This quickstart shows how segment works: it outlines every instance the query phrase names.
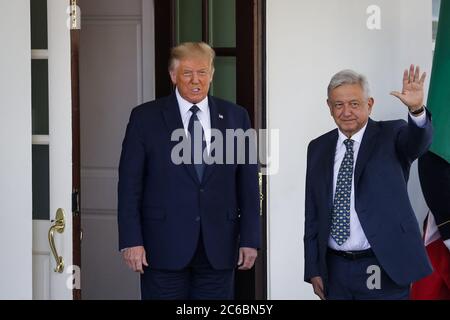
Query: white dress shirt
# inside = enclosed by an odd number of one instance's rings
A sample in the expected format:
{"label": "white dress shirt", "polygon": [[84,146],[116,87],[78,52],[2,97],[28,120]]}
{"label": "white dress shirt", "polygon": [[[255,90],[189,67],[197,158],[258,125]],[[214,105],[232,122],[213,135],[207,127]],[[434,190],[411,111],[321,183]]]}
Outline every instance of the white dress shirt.
{"label": "white dress shirt", "polygon": [[[354,162],[352,180],[352,185],[350,203],[350,235],[346,242],[339,246],[330,234],[328,242],[328,246],[334,250],[347,251],[356,251],[368,249],[371,247],[363,230],[361,225],[355,208],[354,173],[359,151],[364,134],[367,127],[367,123],[363,128],[351,137],[354,142],[353,146],[354,154]],[[339,135],[336,147],[334,165],[333,188],[333,202],[334,200],[334,196],[339,169],[343,160],[346,150],[344,142],[348,137],[343,134],[339,129],[338,131]],[[415,124],[419,127],[424,127],[426,123],[426,113],[424,112],[421,116],[417,117],[411,116]]]}
{"label": "white dress shirt", "polygon": [[[206,142],[207,150],[208,154],[210,153],[211,139],[211,125],[210,110],[208,102],[208,95],[205,99],[195,105],[200,109],[197,113],[197,116],[203,128]],[[188,135],[188,128],[190,119],[192,115],[191,108],[194,104],[184,99],[180,94],[177,87],[176,91],[176,95],[179,107],[181,117],[185,131],[187,137]]]}

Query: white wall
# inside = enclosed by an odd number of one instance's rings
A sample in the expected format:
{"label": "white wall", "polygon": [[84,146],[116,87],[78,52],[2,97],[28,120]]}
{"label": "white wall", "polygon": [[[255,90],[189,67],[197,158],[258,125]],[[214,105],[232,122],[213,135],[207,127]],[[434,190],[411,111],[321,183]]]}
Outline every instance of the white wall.
{"label": "white wall", "polygon": [[0,0],[0,41],[1,45],[0,56],[0,152],[0,251],[2,255],[0,265],[0,299],[32,299],[32,235],[31,158],[31,68],[30,15],[29,0],[12,1]]}
{"label": "white wall", "polygon": [[[367,75],[376,102],[372,118],[378,120],[406,118],[406,108],[388,93],[393,90],[400,90],[403,71],[410,63],[420,64],[429,74],[431,70],[431,0],[318,0],[314,1],[284,0],[267,0],[267,22],[268,128],[280,129],[280,169],[278,174],[269,177],[269,206],[268,210],[269,238],[268,248],[269,254],[268,271],[269,299],[315,299],[310,285],[303,282],[303,253],[304,195],[307,144],[310,140],[336,127],[326,107],[326,88],[332,75],[344,68],[351,68]],[[410,183],[411,197],[417,214],[422,216],[425,210],[415,168]],[[366,10],[370,5],[378,5],[381,9],[381,30],[370,31],[366,26],[367,17]]]}

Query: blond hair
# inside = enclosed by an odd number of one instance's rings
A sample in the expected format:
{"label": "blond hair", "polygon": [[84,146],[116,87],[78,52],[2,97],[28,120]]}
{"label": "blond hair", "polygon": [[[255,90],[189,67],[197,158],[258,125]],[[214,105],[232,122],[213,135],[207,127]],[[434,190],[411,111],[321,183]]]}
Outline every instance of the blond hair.
{"label": "blond hair", "polygon": [[211,69],[211,71],[214,71],[214,67],[215,51],[207,44],[203,42],[186,42],[178,45],[172,48],[171,51],[169,63],[169,71],[173,71],[177,67],[177,63],[181,60],[189,58],[203,58],[209,60]]}

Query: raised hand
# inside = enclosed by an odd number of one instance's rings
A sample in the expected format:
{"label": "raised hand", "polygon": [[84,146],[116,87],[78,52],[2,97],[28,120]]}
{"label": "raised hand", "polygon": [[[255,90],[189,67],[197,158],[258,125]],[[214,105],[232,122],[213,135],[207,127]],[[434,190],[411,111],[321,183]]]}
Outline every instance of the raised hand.
{"label": "raised hand", "polygon": [[418,110],[423,106],[424,96],[424,84],[426,77],[426,73],[420,74],[420,67],[418,66],[411,65],[409,71],[405,70],[403,78],[403,87],[401,92],[394,91],[390,94],[400,99],[408,108],[411,113]]}

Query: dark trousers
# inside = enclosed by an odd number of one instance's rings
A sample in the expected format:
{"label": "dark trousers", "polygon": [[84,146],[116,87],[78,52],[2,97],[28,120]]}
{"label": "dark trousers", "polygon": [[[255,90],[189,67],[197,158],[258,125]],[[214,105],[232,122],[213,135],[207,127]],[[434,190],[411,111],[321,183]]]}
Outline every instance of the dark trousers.
{"label": "dark trousers", "polygon": [[352,260],[331,253],[327,253],[328,277],[326,292],[326,298],[329,300],[407,300],[409,295],[410,286],[400,286],[390,279],[379,263],[375,256],[360,258]]}
{"label": "dark trousers", "polygon": [[[230,270],[217,270],[213,269],[208,260],[204,247],[202,237],[200,237],[196,251],[192,260],[186,268],[178,271],[146,269],[145,274],[141,276],[141,295],[143,300],[232,300],[234,297],[234,269]],[[150,262],[151,264],[151,252],[150,254]]]}

